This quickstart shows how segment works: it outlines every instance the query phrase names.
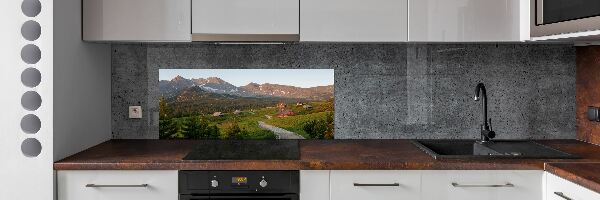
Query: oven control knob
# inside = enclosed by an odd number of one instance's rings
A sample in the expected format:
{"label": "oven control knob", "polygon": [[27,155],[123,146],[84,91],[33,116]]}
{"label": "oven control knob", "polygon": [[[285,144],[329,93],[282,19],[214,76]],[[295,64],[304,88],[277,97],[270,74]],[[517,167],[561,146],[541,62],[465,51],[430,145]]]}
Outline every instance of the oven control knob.
{"label": "oven control knob", "polygon": [[268,183],[266,180],[262,179],[259,183],[260,186],[264,188],[265,187],[269,184]]}
{"label": "oven control knob", "polygon": [[211,180],[211,187],[215,188],[219,186],[219,182],[216,180]]}

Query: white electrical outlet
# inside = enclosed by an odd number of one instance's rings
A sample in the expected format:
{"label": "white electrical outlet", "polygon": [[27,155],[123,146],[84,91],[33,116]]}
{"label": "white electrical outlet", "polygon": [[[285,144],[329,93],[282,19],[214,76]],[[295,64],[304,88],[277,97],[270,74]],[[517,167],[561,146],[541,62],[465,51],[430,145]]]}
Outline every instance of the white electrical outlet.
{"label": "white electrical outlet", "polygon": [[140,106],[129,106],[129,118],[136,119],[138,119],[142,118],[142,107]]}

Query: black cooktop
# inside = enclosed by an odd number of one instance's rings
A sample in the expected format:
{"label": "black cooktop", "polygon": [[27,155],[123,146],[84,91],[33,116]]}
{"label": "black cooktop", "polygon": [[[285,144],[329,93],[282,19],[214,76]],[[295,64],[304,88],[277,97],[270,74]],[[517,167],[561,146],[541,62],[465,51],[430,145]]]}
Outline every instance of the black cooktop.
{"label": "black cooktop", "polygon": [[298,140],[203,140],[194,149],[183,158],[183,160],[299,160],[300,156]]}

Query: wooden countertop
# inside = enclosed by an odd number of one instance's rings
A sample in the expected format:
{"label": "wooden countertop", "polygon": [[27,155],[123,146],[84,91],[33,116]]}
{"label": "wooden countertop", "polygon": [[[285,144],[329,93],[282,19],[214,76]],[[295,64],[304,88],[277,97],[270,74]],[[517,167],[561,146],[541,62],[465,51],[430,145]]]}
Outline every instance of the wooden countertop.
{"label": "wooden countertop", "polygon": [[54,163],[54,170],[305,170],[309,169],[318,170],[466,170],[540,170],[544,169],[556,175],[600,193],[600,146],[574,140],[541,140],[537,142],[577,156],[581,159],[550,160],[532,159],[484,159],[474,160],[466,159],[436,160],[406,140],[300,140],[300,160],[223,160],[191,161],[181,160],[185,155],[192,150],[199,141],[187,140],[111,140]]}
{"label": "wooden countertop", "polygon": [[198,141],[188,140],[111,140],[54,163],[54,170],[304,170],[308,169],[355,170],[399,169],[410,170],[538,170],[544,169],[544,163],[553,162],[600,162],[600,146],[590,144],[575,140],[542,140],[537,142],[581,157],[581,159],[560,160],[520,159],[485,159],[473,160],[467,159],[445,160],[435,160],[407,140],[306,140],[300,141],[301,160],[224,160],[190,161],[181,159],[194,148]]}
{"label": "wooden countertop", "polygon": [[181,160],[184,156],[192,150],[199,141],[187,140],[110,140],[57,162],[53,165],[55,170],[310,170],[452,170],[544,170],[600,193],[600,146],[574,140],[540,140],[536,142],[576,155],[581,159],[552,160],[530,159],[466,159],[436,160],[415,146],[408,140],[300,140],[300,160],[223,160],[191,161]]}
{"label": "wooden countertop", "polygon": [[583,163],[568,162],[564,163],[546,163],[545,170],[562,178],[580,185],[596,192],[600,193],[600,162],[588,163]]}

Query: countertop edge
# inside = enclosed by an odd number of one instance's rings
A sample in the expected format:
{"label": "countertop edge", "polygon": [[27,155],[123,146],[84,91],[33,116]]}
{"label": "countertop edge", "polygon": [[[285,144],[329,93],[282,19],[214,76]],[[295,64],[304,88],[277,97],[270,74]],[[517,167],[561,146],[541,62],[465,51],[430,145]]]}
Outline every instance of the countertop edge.
{"label": "countertop edge", "polygon": [[545,171],[564,179],[591,190],[595,192],[600,193],[600,183],[589,179],[579,174],[566,170],[561,167],[555,166],[555,164],[592,164],[600,166],[600,162],[553,162],[549,163],[546,163],[544,169]]}
{"label": "countertop edge", "polygon": [[208,161],[204,162],[163,162],[141,163],[123,162],[105,163],[54,163],[54,170],[58,171],[63,170],[537,170],[544,171],[543,164],[503,163],[484,163],[482,162],[474,163],[446,163],[409,162],[403,163],[377,162],[305,162],[299,161],[294,163],[288,162],[278,164],[268,161],[229,161],[225,162],[219,161]]}

